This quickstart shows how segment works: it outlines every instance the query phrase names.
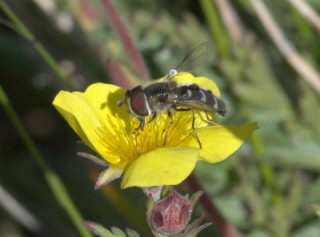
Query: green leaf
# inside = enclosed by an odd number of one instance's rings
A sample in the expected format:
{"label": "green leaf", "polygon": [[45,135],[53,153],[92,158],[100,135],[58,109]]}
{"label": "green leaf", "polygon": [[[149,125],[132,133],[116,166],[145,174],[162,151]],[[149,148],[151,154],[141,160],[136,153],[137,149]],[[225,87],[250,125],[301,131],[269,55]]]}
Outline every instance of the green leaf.
{"label": "green leaf", "polygon": [[311,203],[313,204],[310,204],[313,209],[314,209],[316,213],[320,218],[320,204],[316,203]]}
{"label": "green leaf", "polygon": [[121,237],[126,237],[126,235],[123,231],[116,227],[111,227],[112,233],[113,231],[114,236]]}
{"label": "green leaf", "polygon": [[133,230],[131,229],[126,229],[126,230],[128,237],[139,237],[139,234]]}
{"label": "green leaf", "polygon": [[85,222],[87,221],[83,222],[84,225],[96,235],[102,237],[113,237],[116,235],[114,235],[108,230],[101,225],[93,222]]}
{"label": "green leaf", "polygon": [[96,235],[102,237],[139,237],[139,234],[131,229],[126,229],[127,234],[120,229],[116,227],[111,227],[111,231],[110,231],[101,225],[93,222],[86,221],[82,223]]}

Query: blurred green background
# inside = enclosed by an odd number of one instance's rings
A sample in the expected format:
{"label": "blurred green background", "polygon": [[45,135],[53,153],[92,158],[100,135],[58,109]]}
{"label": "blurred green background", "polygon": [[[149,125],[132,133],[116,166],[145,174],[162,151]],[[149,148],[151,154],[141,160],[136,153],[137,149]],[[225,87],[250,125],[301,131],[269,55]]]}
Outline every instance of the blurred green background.
{"label": "blurred green background", "polygon": [[[0,1],[0,84],[16,112],[41,153],[48,167],[58,174],[68,191],[74,204],[84,219],[96,222],[108,227],[131,228],[137,230],[143,236],[150,236],[145,219],[145,196],[138,187],[120,191],[118,180],[99,190],[94,190],[95,179],[102,169],[93,163],[76,155],[80,151],[91,152],[84,145],[77,143],[79,139],[51,104],[56,94],[61,90],[83,90],[94,82],[116,83],[128,88],[145,81],[149,73],[138,66],[139,58],[132,56],[133,49],[123,36],[123,32],[128,33],[143,58],[152,79],[162,77],[178,64],[196,46],[207,41],[213,43],[213,54],[204,65],[198,68],[194,74],[211,78],[218,84],[229,111],[225,118],[216,118],[221,124],[238,125],[257,120],[260,128],[244,146],[227,160],[217,164],[198,163],[195,174],[221,212],[243,235],[252,237],[287,236],[320,236],[319,218],[309,203],[320,203],[320,125],[320,96],[320,0],[263,1],[259,0],[204,0],[114,1],[115,13],[106,0],[36,0],[32,1],[16,0]],[[81,236],[65,211],[57,201],[46,181],[46,169],[41,169],[24,143],[3,106],[0,107],[0,236]],[[2,6],[5,2],[32,33],[34,38],[30,40],[17,33],[17,28]],[[67,77],[68,82],[61,79],[39,52],[39,42],[43,45]],[[198,236],[222,236],[214,225],[201,232]],[[122,31],[114,20],[114,16],[122,19],[128,31]],[[203,210],[199,203],[192,219],[199,217]],[[185,183],[178,187],[181,193],[191,192]],[[23,216],[24,211],[31,216]]]}

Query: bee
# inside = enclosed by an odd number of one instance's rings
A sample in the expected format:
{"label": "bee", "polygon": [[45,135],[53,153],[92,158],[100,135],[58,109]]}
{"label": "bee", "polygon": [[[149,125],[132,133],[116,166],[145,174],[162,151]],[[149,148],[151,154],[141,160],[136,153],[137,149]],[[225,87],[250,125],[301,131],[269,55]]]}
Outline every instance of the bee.
{"label": "bee", "polygon": [[147,122],[149,123],[156,118],[157,113],[167,112],[170,120],[168,127],[169,127],[172,121],[172,111],[187,111],[191,110],[193,114],[192,128],[201,150],[202,146],[195,128],[195,117],[194,110],[204,111],[208,121],[217,124],[209,117],[208,112],[215,112],[224,117],[226,110],[225,103],[210,90],[195,83],[177,83],[174,79],[179,72],[186,72],[191,70],[204,62],[210,54],[210,45],[206,42],[201,44],[191,51],[179,65],[174,69],[170,70],[164,81],[160,82],[156,82],[144,87],[140,85],[126,92],[124,100],[118,101],[118,108],[125,103],[129,114],[137,118],[140,122],[139,126],[133,131],[135,133],[143,129],[146,124],[146,117],[153,115],[151,119]]}

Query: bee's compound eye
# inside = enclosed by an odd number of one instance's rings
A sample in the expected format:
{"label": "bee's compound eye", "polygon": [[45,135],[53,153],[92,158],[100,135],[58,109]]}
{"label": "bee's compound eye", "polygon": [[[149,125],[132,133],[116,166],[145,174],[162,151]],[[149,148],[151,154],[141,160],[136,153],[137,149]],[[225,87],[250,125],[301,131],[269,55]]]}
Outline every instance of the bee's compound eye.
{"label": "bee's compound eye", "polygon": [[133,113],[139,116],[147,116],[150,114],[149,107],[146,97],[141,86],[140,86],[133,88],[130,92],[130,111],[131,109]]}
{"label": "bee's compound eye", "polygon": [[169,75],[173,75],[173,76],[177,75],[178,71],[176,69],[172,69],[169,71]]}

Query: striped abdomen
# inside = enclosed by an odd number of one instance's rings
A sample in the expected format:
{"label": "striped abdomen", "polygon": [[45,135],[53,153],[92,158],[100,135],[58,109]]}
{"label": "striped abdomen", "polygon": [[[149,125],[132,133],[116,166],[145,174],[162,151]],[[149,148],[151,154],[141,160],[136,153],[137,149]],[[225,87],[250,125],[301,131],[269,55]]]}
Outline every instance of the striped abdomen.
{"label": "striped abdomen", "polygon": [[177,93],[177,99],[174,103],[178,106],[185,107],[187,107],[191,109],[196,109],[206,111],[212,111],[216,112],[221,115],[224,116],[226,112],[226,108],[225,103],[211,92],[210,90],[202,88],[195,84],[190,84],[192,85],[186,85],[178,87],[177,88],[176,95]]}

